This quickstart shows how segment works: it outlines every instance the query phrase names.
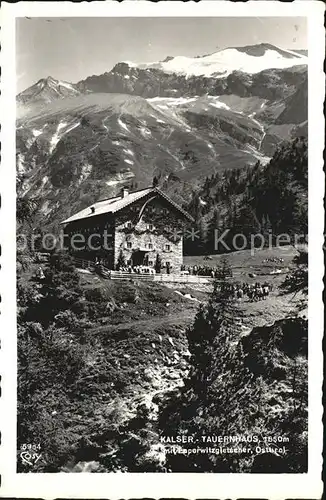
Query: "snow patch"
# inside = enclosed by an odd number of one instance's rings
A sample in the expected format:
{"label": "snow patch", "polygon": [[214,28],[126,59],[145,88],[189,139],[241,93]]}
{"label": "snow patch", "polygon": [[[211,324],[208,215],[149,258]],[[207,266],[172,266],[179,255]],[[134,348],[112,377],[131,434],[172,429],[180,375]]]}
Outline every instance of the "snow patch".
{"label": "snow patch", "polygon": [[80,185],[83,181],[87,179],[91,173],[93,168],[93,166],[89,164],[86,164],[82,166],[80,177],[77,184]]}
{"label": "snow patch", "polygon": [[126,60],[122,61],[122,63],[127,64],[129,67],[134,68],[132,67],[137,67],[137,63],[133,63],[132,61],[124,61]]}
{"label": "snow patch", "polygon": [[122,182],[124,182],[124,180],[113,180],[109,181],[106,181],[106,185],[109,186],[113,186]]}
{"label": "snow patch", "polygon": [[150,130],[145,127],[141,127],[140,131],[144,138],[148,138],[151,137],[151,133]]}
{"label": "snow patch", "polygon": [[152,98],[149,98],[148,101],[152,103],[155,103],[156,106],[160,108],[166,109],[171,106],[179,106],[185,104],[187,104],[191,102],[196,101],[197,97],[181,97],[177,98],[169,97],[156,97]]}
{"label": "snow patch", "polygon": [[118,123],[120,126],[122,128],[128,132],[129,132],[129,130],[127,126],[121,119],[122,118],[118,118]]}
{"label": "snow patch", "polygon": [[185,165],[182,162],[177,156],[173,154],[167,149],[166,148],[166,152],[181,166],[181,170],[184,170],[185,169]]}
{"label": "snow patch", "polygon": [[174,292],[183,297],[193,301],[199,302],[199,300],[194,297],[190,294],[189,293],[185,293],[185,294],[177,290],[174,290]]}
{"label": "snow patch", "polygon": [[58,81],[58,83],[59,85],[68,89],[71,91],[76,92],[74,93],[79,93],[78,90],[73,87],[73,85],[67,82],[62,81]]}
{"label": "snow patch", "polygon": [[234,48],[229,48],[218,51],[212,54],[200,57],[190,57],[180,56],[174,57],[165,62],[136,63],[127,63],[132,67],[137,67],[141,69],[158,69],[167,73],[181,74],[187,77],[194,76],[199,76],[219,78],[226,77],[234,71],[242,71],[250,74],[254,74],[267,69],[276,68],[282,69],[300,65],[308,64],[308,59],[306,56],[297,54],[287,50],[283,51],[287,53],[290,57],[286,57],[278,51],[277,47],[270,46],[261,56],[254,56]]}
{"label": "snow patch", "polygon": [[48,200],[46,200],[41,207],[41,213],[44,215],[48,215],[51,211],[50,201]]}
{"label": "snow patch", "polygon": [[109,186],[114,186],[120,183],[122,183],[131,178],[135,177],[134,173],[130,172],[124,172],[126,173],[118,174],[114,175],[109,181],[106,181],[106,185]]}
{"label": "snow patch", "polygon": [[50,153],[52,153],[57,144],[63,135],[68,133],[75,128],[80,125],[80,122],[74,123],[69,126],[63,133],[59,132],[66,127],[67,127],[68,123],[66,122],[60,122],[57,127],[57,129],[50,141]]}
{"label": "snow patch", "polygon": [[103,126],[108,133],[109,129],[105,123],[106,119],[110,117],[105,117],[107,118],[103,119],[102,124]]}
{"label": "snow patch", "polygon": [[129,149],[125,149],[124,152],[129,155],[134,156],[134,152],[133,151]]}
{"label": "snow patch", "polygon": [[68,124],[65,122],[61,122],[58,124],[57,131],[58,132]]}
{"label": "snow patch", "polygon": [[58,82],[51,79],[48,79],[47,81],[47,85],[58,94],[60,94],[60,93],[57,87],[58,86]]}
{"label": "snow patch", "polygon": [[66,134],[70,132],[72,130],[80,125],[80,122],[78,122],[73,124],[66,130],[65,130],[64,134]]}
{"label": "snow patch", "polygon": [[188,293],[184,295],[184,297],[190,300],[194,301],[199,302],[199,300],[192,296],[192,295]]}
{"label": "snow patch", "polygon": [[230,107],[225,104],[226,103],[221,102],[216,99],[214,102],[210,102],[209,104],[214,107],[220,109],[230,110]]}
{"label": "snow patch", "polygon": [[23,174],[26,172],[26,168],[25,164],[24,155],[21,153],[19,153],[17,157],[17,173],[19,174]]}
{"label": "snow patch", "polygon": [[36,137],[37,137],[42,134],[43,130],[44,129],[39,130],[33,129],[32,132],[33,136]]}
{"label": "snow patch", "polygon": [[124,159],[124,162],[129,164],[132,165],[135,163],[131,160],[129,159]]}
{"label": "snow patch", "polygon": [[60,135],[59,134],[60,130],[66,126],[68,124],[65,122],[60,122],[57,127],[57,129],[55,133],[51,139],[50,144],[50,153],[53,151],[60,139]]}
{"label": "snow patch", "polygon": [[35,141],[35,140],[34,136],[33,138],[30,138],[26,140],[26,147],[29,149]]}

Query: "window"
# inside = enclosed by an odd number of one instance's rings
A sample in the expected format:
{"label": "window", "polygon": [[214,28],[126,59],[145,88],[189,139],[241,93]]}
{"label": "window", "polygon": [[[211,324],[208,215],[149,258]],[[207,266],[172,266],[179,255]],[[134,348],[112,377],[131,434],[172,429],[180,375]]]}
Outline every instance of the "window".
{"label": "window", "polygon": [[149,266],[153,266],[153,261],[151,260],[149,260],[148,263]]}
{"label": "window", "polygon": [[132,229],[132,224],[129,220],[126,224],[126,228],[131,229]]}
{"label": "window", "polygon": [[148,230],[152,231],[154,228],[153,224],[148,224],[147,229],[148,227]]}
{"label": "window", "polygon": [[165,244],[165,251],[170,251],[171,249],[171,248],[170,244]]}
{"label": "window", "polygon": [[148,249],[152,250],[153,248],[153,244],[152,243],[148,243]]}
{"label": "window", "polygon": [[127,248],[130,249],[132,248],[132,244],[129,240],[127,243]]}

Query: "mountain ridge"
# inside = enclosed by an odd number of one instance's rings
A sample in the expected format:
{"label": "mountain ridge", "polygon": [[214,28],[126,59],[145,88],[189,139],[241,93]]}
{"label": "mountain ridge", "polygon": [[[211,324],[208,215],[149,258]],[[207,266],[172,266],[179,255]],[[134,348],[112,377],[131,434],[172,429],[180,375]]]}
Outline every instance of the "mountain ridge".
{"label": "mountain ridge", "polygon": [[288,50],[279,48],[273,45],[265,43],[241,47],[230,47],[225,49],[221,49],[208,55],[192,57],[182,56],[169,57],[163,61],[140,63],[134,63],[130,61],[124,61],[130,68],[135,67],[141,69],[158,69],[166,73],[183,74],[187,76],[196,76],[220,78],[226,77],[234,71],[239,70],[246,73],[254,74],[267,69],[282,69],[294,66],[300,64],[307,64],[307,58],[305,55]]}
{"label": "mountain ridge", "polygon": [[[49,77],[40,80],[17,96],[17,175],[26,178],[22,192],[24,196],[41,198],[44,218],[50,222],[66,216],[70,205],[77,211],[102,196],[113,196],[122,185],[129,184],[145,187],[150,184],[154,175],[172,183],[185,201],[192,188],[208,176],[222,170],[240,168],[260,162],[267,163],[278,145],[299,135],[306,135],[307,105],[307,66],[299,64],[289,68],[269,69],[253,74],[235,71],[224,78],[179,75],[165,73],[155,68],[145,69],[130,67],[124,63],[118,63],[110,72],[86,78],[82,83],[72,84]],[[269,47],[259,45],[257,50],[269,51]]]}
{"label": "mountain ridge", "polygon": [[[185,60],[205,61],[207,58],[214,57],[219,54],[225,54],[229,51],[235,51],[246,54],[255,59],[261,59],[269,51],[277,54],[287,60],[291,59],[290,67],[283,59],[278,60],[274,57],[263,62],[263,66],[251,73],[249,68],[243,68],[238,63],[231,65],[233,55],[228,54],[227,69],[222,69],[221,74],[217,75],[213,72],[206,74],[184,74],[172,71],[172,75],[184,76],[188,79],[197,76],[213,80],[210,86],[218,85],[216,91],[221,93],[224,80],[231,75],[241,73],[244,79],[249,79],[245,75],[255,74],[270,70],[277,74],[277,70],[291,70],[295,72],[297,66],[306,66],[307,58],[303,50],[292,51],[287,49],[282,49],[267,43],[240,47],[231,47],[208,54],[189,58],[182,56],[167,56],[164,60],[157,63],[147,63],[119,62],[112,67],[110,71],[97,75],[93,75],[74,83],[62,81],[49,76],[40,80],[17,95],[17,101],[24,104],[33,100],[49,102],[55,98],[66,97],[80,93],[91,92],[116,91],[114,87],[118,85],[122,86],[121,81],[113,82],[119,79],[118,74],[126,80],[134,79],[140,76],[144,79],[144,74],[141,70],[153,72],[154,76],[159,72],[159,76],[163,77],[162,72],[167,76],[171,73],[168,68],[166,72],[163,67],[159,67],[160,64],[167,64],[179,57]],[[162,89],[158,82],[151,81],[155,84],[153,90],[147,89],[147,96],[144,91],[137,94],[145,97],[154,97],[161,94]],[[113,81],[107,83],[107,88],[103,82],[113,75]],[[96,80],[101,81],[103,85],[92,86]],[[171,87],[169,91],[173,93],[178,90]],[[217,84],[216,80],[221,78],[222,82]],[[126,85],[127,89],[131,90],[130,85]],[[206,87],[210,85],[206,82]]]}

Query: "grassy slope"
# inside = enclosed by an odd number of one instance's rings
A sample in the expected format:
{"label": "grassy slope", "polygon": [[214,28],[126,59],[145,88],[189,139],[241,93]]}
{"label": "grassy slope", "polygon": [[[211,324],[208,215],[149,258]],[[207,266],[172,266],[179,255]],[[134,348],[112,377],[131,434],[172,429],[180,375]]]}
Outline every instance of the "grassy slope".
{"label": "grassy slope", "polygon": [[[270,279],[278,283],[278,275],[270,277],[267,275],[275,268],[285,271],[292,265],[292,261],[297,252],[291,245],[278,248],[265,248],[261,249],[257,248],[253,250],[243,250],[234,252],[227,254],[217,254],[209,256],[209,260],[204,256],[188,256],[184,257],[184,262],[186,267],[195,265],[200,266],[207,266],[214,267],[219,265],[222,259],[227,258],[233,270],[233,276],[237,279],[250,282],[248,277],[248,273],[254,273],[263,275],[264,279]],[[283,263],[277,262],[263,262],[267,259],[273,258],[285,259]]]}

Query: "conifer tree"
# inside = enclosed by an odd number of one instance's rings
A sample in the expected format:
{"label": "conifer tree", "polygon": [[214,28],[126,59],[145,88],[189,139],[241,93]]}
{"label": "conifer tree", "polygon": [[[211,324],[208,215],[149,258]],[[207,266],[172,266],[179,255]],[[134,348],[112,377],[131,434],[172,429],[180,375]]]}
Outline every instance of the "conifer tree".
{"label": "conifer tree", "polygon": [[116,264],[117,270],[119,270],[123,267],[126,266],[126,263],[124,255],[122,251],[123,250],[120,250],[117,261],[117,266]]}
{"label": "conifer tree", "polygon": [[162,265],[162,260],[160,254],[157,254],[156,257],[155,266],[155,270],[157,274],[161,273]]}
{"label": "conifer tree", "polygon": [[218,208],[215,208],[211,220],[209,221],[208,228],[208,232],[207,243],[210,250],[210,251],[214,251],[215,231],[219,231],[220,230],[222,221],[220,212]]}
{"label": "conifer tree", "polygon": [[207,245],[208,229],[206,221],[202,218],[201,218],[198,225],[199,233],[199,239],[194,239],[197,243],[197,248],[200,254],[208,253],[207,252]]}
{"label": "conifer tree", "polygon": [[[226,360],[229,340],[232,335],[232,326],[236,307],[232,299],[232,290],[227,278],[229,264],[226,260],[222,265],[221,279],[215,280],[213,292],[208,303],[200,306],[193,327],[187,332],[189,349],[192,355],[191,359],[190,384],[195,394],[202,400],[207,398],[210,386],[212,382],[212,376],[216,375],[218,368],[217,366],[219,362],[224,363]],[[216,356],[216,347],[218,343],[218,348],[219,356]]]}

